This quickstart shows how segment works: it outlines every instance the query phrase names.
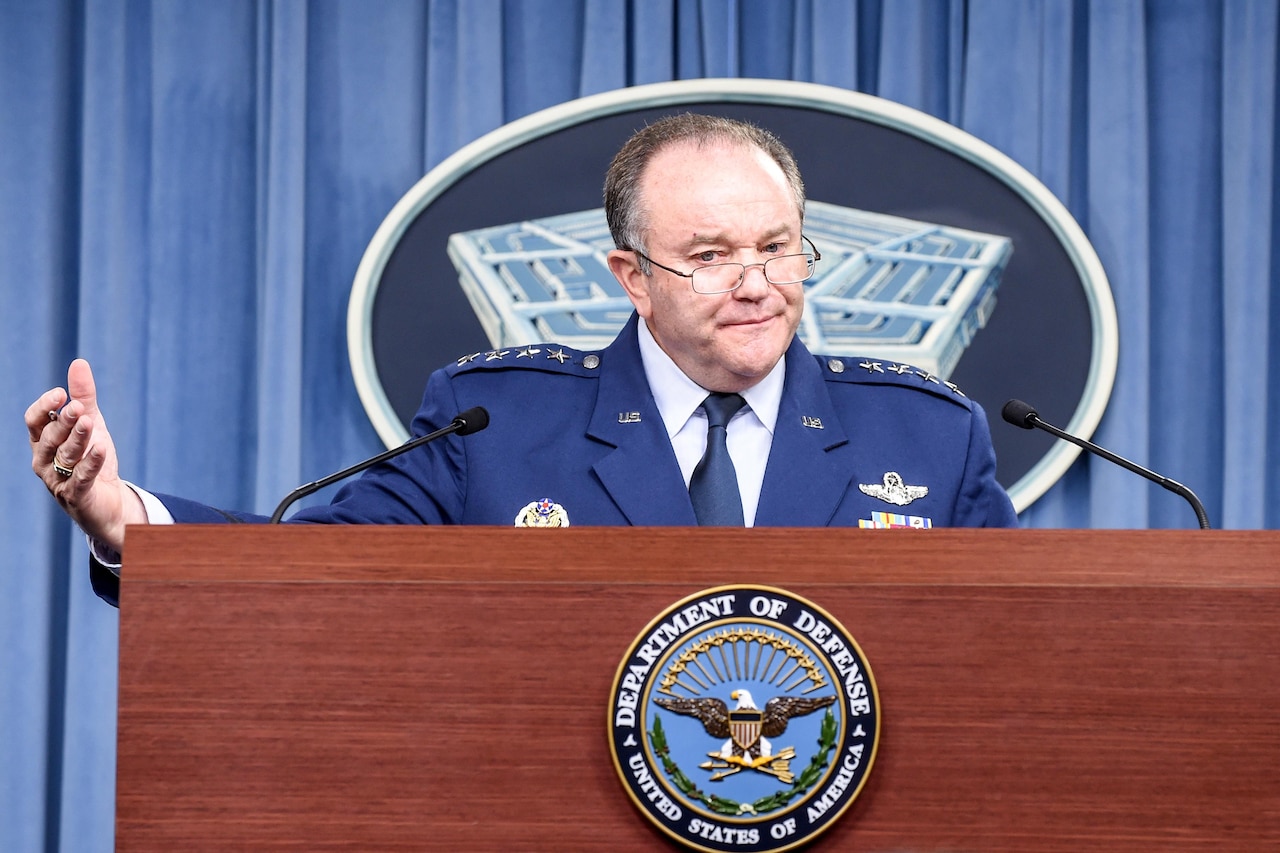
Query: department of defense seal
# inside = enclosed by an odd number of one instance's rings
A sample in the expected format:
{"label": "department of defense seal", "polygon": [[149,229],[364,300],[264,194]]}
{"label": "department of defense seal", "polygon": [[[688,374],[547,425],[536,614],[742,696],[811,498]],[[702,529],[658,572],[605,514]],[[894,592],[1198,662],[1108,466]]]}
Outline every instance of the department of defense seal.
{"label": "department of defense seal", "polygon": [[880,728],[879,698],[870,669],[857,643],[834,618],[813,603],[781,589],[761,586],[728,586],[704,590],[672,605],[641,632],[619,665],[609,707],[610,746],[616,769],[631,799],[661,831],[693,849],[708,851],[782,851],[803,844],[829,827],[856,798],[874,761]]}

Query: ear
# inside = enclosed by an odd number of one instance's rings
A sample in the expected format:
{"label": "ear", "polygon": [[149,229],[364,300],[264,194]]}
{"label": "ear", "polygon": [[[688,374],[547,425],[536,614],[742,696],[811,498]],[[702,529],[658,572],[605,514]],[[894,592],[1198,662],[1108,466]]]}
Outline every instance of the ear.
{"label": "ear", "polygon": [[639,267],[639,260],[633,252],[620,250],[612,250],[607,255],[607,261],[611,272],[622,286],[639,315],[648,320],[651,313],[649,290],[652,281],[651,277],[644,274]]}

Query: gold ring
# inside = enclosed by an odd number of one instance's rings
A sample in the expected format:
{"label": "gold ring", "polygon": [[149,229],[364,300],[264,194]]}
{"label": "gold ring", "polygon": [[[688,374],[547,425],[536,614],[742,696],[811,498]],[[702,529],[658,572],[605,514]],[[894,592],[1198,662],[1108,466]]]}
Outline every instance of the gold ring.
{"label": "gold ring", "polygon": [[61,477],[68,478],[72,476],[74,472],[74,465],[69,467],[61,464],[55,454],[53,462],[53,468]]}

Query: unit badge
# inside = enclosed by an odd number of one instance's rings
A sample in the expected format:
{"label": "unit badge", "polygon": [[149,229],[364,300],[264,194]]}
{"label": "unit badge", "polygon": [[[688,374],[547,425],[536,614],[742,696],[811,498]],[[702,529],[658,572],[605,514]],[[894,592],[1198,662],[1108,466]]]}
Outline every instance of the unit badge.
{"label": "unit badge", "polygon": [[673,605],[646,626],[621,661],[611,694],[610,743],[616,769],[631,799],[661,831],[690,848],[707,851],[780,851],[803,844],[832,825],[857,797],[875,758],[880,726],[879,698],[869,666],[856,642],[834,618],[811,602],[781,589],[759,586],[731,586],[704,590]]}
{"label": "unit badge", "polygon": [[523,507],[517,515],[514,522],[514,527],[569,527],[569,520],[566,511],[562,506],[548,498],[544,498],[532,502]]}

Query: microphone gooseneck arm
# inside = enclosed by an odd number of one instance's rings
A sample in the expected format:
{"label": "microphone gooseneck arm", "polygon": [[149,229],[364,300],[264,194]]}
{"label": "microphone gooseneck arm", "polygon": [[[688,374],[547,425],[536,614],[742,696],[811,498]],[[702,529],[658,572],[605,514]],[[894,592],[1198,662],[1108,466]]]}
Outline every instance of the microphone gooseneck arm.
{"label": "microphone gooseneck arm", "polygon": [[483,407],[475,407],[458,414],[450,424],[436,431],[420,436],[349,467],[318,480],[299,487],[286,496],[277,507],[270,519],[271,524],[279,523],[288,507],[298,500],[336,482],[449,434],[468,435],[486,428],[489,422],[488,412]]}
{"label": "microphone gooseneck arm", "polygon": [[1192,490],[1183,484],[1165,477],[1111,452],[1089,441],[1073,435],[1041,419],[1033,407],[1020,400],[1013,399],[1007,402],[1002,411],[1003,418],[1012,425],[1027,429],[1038,428],[1084,449],[1147,479],[1180,496],[1189,502],[1196,514],[1201,529],[1211,529],[1205,508]]}

